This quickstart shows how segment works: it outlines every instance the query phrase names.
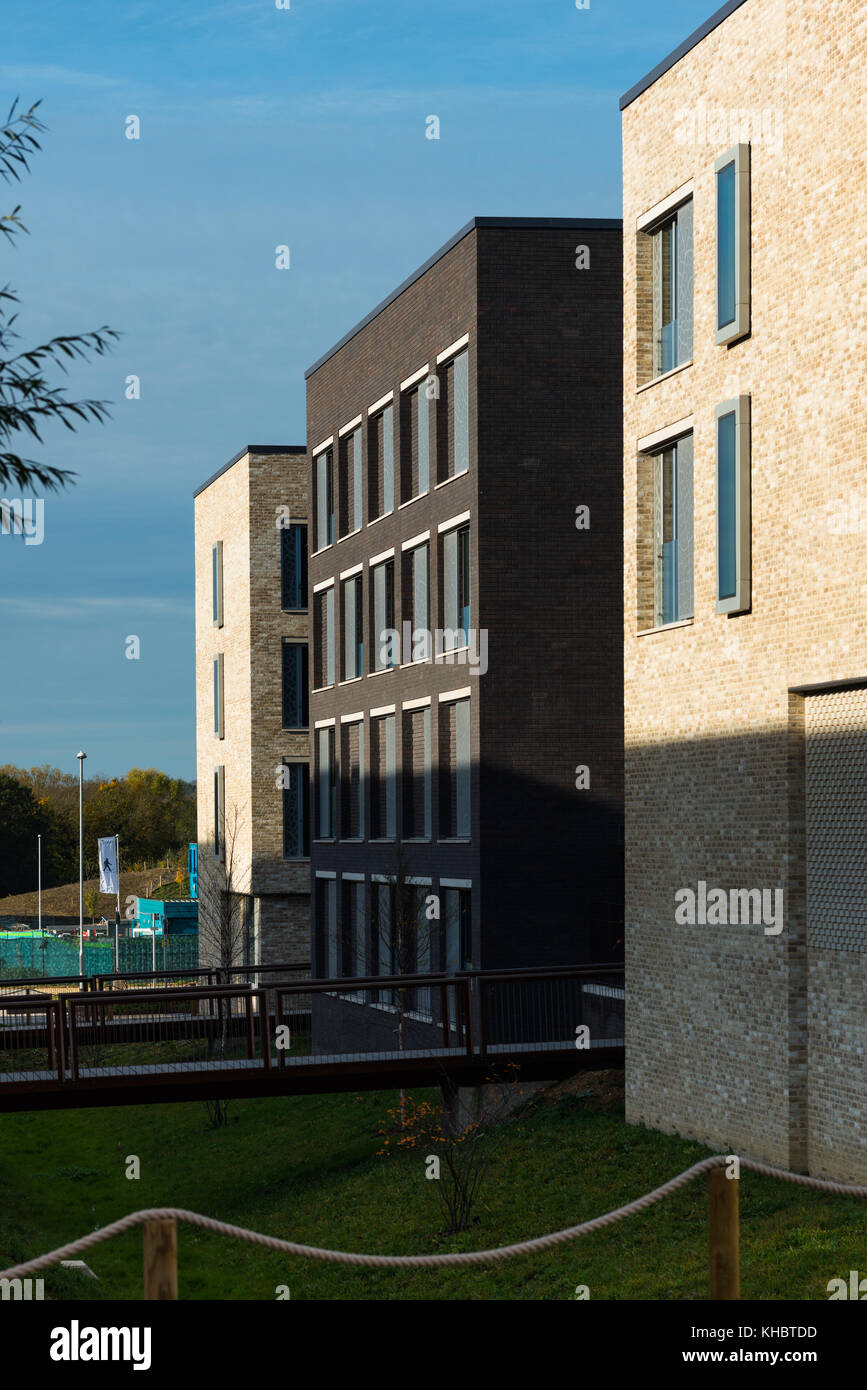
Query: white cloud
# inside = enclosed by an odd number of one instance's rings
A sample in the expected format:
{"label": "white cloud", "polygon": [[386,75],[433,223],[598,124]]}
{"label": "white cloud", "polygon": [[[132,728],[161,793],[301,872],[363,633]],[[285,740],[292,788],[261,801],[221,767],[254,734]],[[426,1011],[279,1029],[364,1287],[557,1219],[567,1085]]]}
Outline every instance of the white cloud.
{"label": "white cloud", "polygon": [[111,613],[183,616],[193,616],[194,609],[192,601],[136,595],[104,597],[90,596],[45,595],[38,599],[6,597],[0,597],[0,610],[11,617],[32,618],[81,619],[86,621]]}

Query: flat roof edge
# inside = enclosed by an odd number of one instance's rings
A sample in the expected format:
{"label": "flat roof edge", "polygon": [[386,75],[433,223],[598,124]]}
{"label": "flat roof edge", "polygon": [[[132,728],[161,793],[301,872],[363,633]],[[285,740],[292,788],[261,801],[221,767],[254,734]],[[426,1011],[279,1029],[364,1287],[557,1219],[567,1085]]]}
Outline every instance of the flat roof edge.
{"label": "flat roof edge", "polygon": [[619,105],[622,111],[652,85],[719,25],[730,15],[744,4],[747,0],[726,0],[725,4],[691,34],[645,76],[621,97]]}
{"label": "flat roof edge", "polygon": [[264,445],[250,444],[245,446],[231,459],[213,474],[196,489],[193,494],[194,499],[198,496],[239,461],[249,454],[292,454],[307,455],[307,445]]}
{"label": "flat roof edge", "polygon": [[602,230],[622,228],[622,219],[594,218],[474,217],[381,301],[305,371],[305,380],[311,376],[449,252],[474,230],[481,228],[553,229],[560,228],[572,228],[576,230]]}

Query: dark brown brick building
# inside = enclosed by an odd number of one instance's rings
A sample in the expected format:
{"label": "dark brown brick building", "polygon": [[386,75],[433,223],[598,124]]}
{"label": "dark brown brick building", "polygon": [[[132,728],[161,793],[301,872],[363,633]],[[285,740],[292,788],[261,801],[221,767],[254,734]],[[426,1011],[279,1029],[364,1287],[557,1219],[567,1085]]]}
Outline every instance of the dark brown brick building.
{"label": "dark brown brick building", "polygon": [[575,963],[618,958],[622,933],[622,740],[621,223],[613,220],[475,218],[307,372],[312,659],[310,709],[314,764],[311,818],[315,967],[318,975],[386,973],[396,964],[385,925],[395,875],[412,878],[420,914],[439,911],[412,964],[423,970]]}

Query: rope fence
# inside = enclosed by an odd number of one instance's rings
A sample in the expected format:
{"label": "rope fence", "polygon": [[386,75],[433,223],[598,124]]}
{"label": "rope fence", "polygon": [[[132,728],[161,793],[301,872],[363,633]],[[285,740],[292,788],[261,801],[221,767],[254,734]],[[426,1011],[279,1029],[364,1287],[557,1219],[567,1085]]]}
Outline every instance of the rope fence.
{"label": "rope fence", "polygon": [[[437,1268],[467,1266],[510,1259],[556,1247],[644,1211],[703,1174],[710,1176],[710,1298],[715,1299],[739,1299],[739,1252],[738,1179],[729,1179],[722,1170],[736,1159],[734,1155],[714,1155],[700,1161],[648,1193],[605,1214],[566,1229],[509,1245],[480,1251],[398,1256],[339,1251],[304,1245],[260,1233],[184,1209],[156,1208],[134,1212],[55,1250],[0,1272],[0,1279],[15,1279],[35,1274],[64,1259],[77,1256],[101,1242],[139,1226],[144,1226],[144,1298],[165,1300],[177,1298],[177,1222],[181,1222],[296,1257],[371,1268]],[[836,1195],[867,1197],[867,1186],[855,1186],[798,1174],[750,1159],[738,1158],[739,1167],[799,1186]]]}

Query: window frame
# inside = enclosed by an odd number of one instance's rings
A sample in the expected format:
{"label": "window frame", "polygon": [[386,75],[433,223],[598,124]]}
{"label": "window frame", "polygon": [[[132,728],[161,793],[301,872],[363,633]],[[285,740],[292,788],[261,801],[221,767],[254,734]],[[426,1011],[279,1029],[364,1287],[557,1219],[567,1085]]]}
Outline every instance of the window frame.
{"label": "window frame", "polygon": [[[309,608],[309,596],[307,566],[308,522],[293,522],[280,528],[280,572],[281,594],[281,612],[307,612]],[[287,605],[287,586],[285,582],[285,576],[287,564],[285,550],[291,542],[291,532],[303,532],[303,536],[299,536],[298,541],[300,548],[300,574],[298,578],[298,597],[304,601],[299,606]]]}
{"label": "window frame", "polygon": [[225,678],[224,653],[219,653],[214,656],[213,665],[214,730],[214,736],[221,741],[225,738]]}
{"label": "window frame", "polygon": [[[716,614],[731,614],[749,611],[751,607],[751,401],[750,395],[738,395],[715,406],[714,453],[715,457],[716,545],[715,582]],[[721,548],[720,541],[720,422],[732,415],[735,419],[734,456],[735,477],[733,490],[734,510],[735,580],[734,594],[722,597],[720,593]]]}
{"label": "window frame", "polygon": [[[715,345],[727,345],[749,334],[751,326],[750,277],[751,246],[750,223],[750,144],[736,144],[714,161],[715,216]],[[719,323],[720,261],[720,212],[719,177],[722,171],[734,165],[734,267],[734,317],[723,325]]]}
{"label": "window frame", "polygon": [[[281,644],[281,728],[285,731],[307,731],[309,727],[309,644],[307,640],[283,637]],[[301,704],[300,712],[302,716],[306,714],[306,722],[290,724],[285,723],[286,713],[286,679],[285,652],[287,647],[302,648],[306,653],[307,677],[306,681],[302,681]],[[302,674],[305,661],[302,656]]]}
{"label": "window frame", "polygon": [[218,629],[224,627],[223,580],[223,541],[219,540],[212,546],[212,609],[213,627]]}
{"label": "window frame", "polygon": [[301,783],[299,794],[299,804],[301,819],[301,853],[287,853],[287,793],[291,789],[284,785],[281,790],[282,840],[284,861],[298,861],[310,859],[310,768],[308,760],[283,757],[282,766],[298,772]]}

